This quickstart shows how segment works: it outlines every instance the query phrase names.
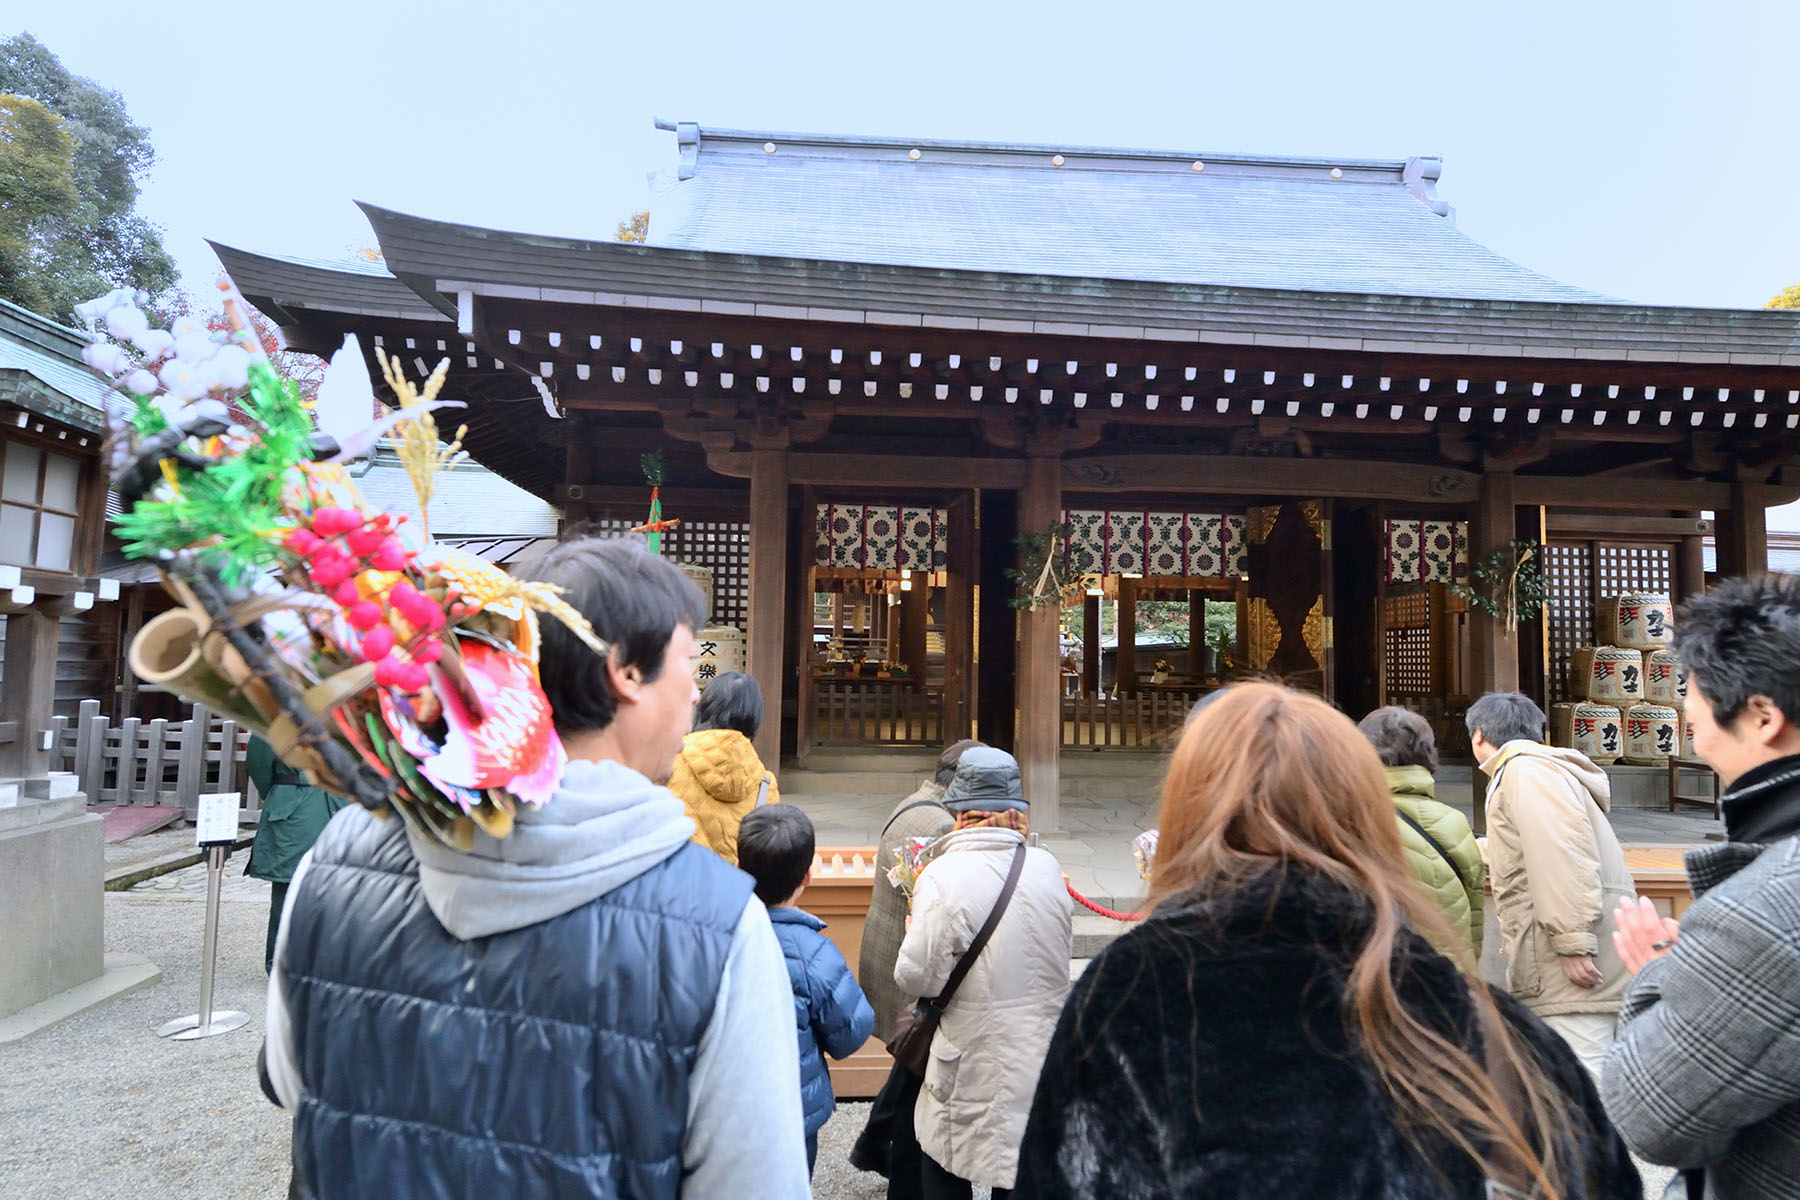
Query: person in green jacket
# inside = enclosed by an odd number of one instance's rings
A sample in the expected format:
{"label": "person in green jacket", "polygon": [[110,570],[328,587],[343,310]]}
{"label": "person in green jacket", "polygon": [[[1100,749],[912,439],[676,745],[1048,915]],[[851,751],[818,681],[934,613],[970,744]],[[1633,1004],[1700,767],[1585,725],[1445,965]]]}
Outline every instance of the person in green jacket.
{"label": "person in green jacket", "polygon": [[1464,945],[1436,947],[1452,957],[1465,950],[1479,962],[1483,935],[1483,902],[1486,868],[1478,844],[1467,820],[1455,809],[1436,800],[1434,775],[1439,763],[1434,734],[1423,717],[1402,707],[1384,707],[1367,714],[1358,727],[1373,745],[1385,767],[1398,818],[1402,843],[1413,874],[1438,904]]}
{"label": "person in green jacket", "polygon": [[301,858],[305,855],[330,819],[347,801],[308,783],[304,773],[280,760],[267,740],[253,734],[247,747],[246,770],[261,799],[261,808],[246,875],[271,881],[271,903],[265,950],[265,971],[272,967],[276,938],[288,888]]}

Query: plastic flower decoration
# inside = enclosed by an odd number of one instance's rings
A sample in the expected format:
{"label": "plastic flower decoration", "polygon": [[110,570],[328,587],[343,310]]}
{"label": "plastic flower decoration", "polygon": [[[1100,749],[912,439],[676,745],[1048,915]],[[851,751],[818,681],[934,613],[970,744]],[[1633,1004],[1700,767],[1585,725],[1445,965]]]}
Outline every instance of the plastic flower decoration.
{"label": "plastic flower decoration", "polygon": [[1139,834],[1134,841],[1134,856],[1140,878],[1146,882],[1150,881],[1159,841],[1159,829],[1151,829]]}
{"label": "plastic flower decoration", "polygon": [[901,840],[897,861],[886,873],[889,884],[902,892],[910,902],[919,876],[930,856],[930,850],[937,838],[911,837]]}
{"label": "plastic flower decoration", "polygon": [[[329,790],[401,816],[417,835],[466,850],[476,835],[507,836],[519,806],[547,802],[567,761],[537,676],[538,613],[561,619],[598,655],[610,649],[550,585],[516,580],[479,559],[432,545],[407,515],[371,510],[339,465],[392,429],[424,512],[436,470],[457,453],[440,447],[431,416],[448,365],[441,365],[420,394],[401,374],[397,360],[380,364],[400,407],[375,422],[368,366],[353,338],[334,356],[322,397],[319,427],[290,384],[277,377],[251,333],[239,298],[223,284],[230,337],[221,341],[190,320],[163,331],[150,328],[140,294],[121,289],[77,308],[93,339],[85,360],[131,398],[113,429],[115,485],[126,508],[116,522],[127,555],[155,561],[180,607],[147,623],[130,648],[134,671],[265,735],[283,758]],[[226,399],[251,418],[248,427],[224,420]]]}

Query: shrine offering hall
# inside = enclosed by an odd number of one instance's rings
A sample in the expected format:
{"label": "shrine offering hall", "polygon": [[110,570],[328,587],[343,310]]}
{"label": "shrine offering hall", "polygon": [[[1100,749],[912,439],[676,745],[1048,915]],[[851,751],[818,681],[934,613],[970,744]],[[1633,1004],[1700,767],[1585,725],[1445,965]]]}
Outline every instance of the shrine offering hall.
{"label": "shrine offering hall", "polygon": [[[1800,312],[1637,306],[1529,272],[1462,234],[1436,191],[1437,160],[1342,161],[741,133],[680,125],[645,245],[506,232],[364,206],[384,264],[327,267],[216,246],[232,279],[298,348],[329,355],[349,333],[423,374],[448,357],[446,396],[468,403],[466,446],[478,461],[561,508],[566,529],[627,530],[648,512],[642,454],[663,454],[663,552],[711,585],[706,670],[747,669],[761,681],[770,711],[757,747],[766,761],[801,761],[825,745],[935,747],[972,734],[1017,753],[1039,828],[1056,827],[1060,755],[1167,747],[1196,699],[1236,677],[1270,675],[1323,693],[1352,715],[1398,703],[1426,714],[1449,753],[1466,750],[1461,713],[1484,690],[1520,688],[1550,706],[1605,700],[1595,672],[1624,605],[1679,599],[1705,587],[1710,536],[1721,576],[1765,569],[1764,508],[1800,497]],[[1542,611],[1509,624],[1504,579],[1525,550],[1547,594]],[[1649,671],[1655,637],[1617,661]]]}

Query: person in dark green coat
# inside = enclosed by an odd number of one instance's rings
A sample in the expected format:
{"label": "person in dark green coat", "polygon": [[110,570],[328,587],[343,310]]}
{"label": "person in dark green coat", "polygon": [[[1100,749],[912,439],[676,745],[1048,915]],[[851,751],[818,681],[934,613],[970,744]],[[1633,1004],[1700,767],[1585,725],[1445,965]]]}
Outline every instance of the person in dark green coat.
{"label": "person in dark green coat", "polygon": [[277,934],[288,888],[301,858],[307,853],[331,817],[346,804],[345,800],[308,783],[304,773],[280,760],[266,740],[253,734],[247,750],[246,771],[261,799],[261,809],[246,875],[271,881],[271,904],[265,950],[265,971],[271,969]]}
{"label": "person in dark green coat", "polygon": [[1486,867],[1470,825],[1459,811],[1436,800],[1434,774],[1439,764],[1434,734],[1423,716],[1401,707],[1385,707],[1371,712],[1358,726],[1377,751],[1384,766],[1395,805],[1403,848],[1414,875],[1439,906],[1463,944],[1459,947],[1437,946],[1440,951],[1453,956],[1465,950],[1478,962],[1482,950]]}

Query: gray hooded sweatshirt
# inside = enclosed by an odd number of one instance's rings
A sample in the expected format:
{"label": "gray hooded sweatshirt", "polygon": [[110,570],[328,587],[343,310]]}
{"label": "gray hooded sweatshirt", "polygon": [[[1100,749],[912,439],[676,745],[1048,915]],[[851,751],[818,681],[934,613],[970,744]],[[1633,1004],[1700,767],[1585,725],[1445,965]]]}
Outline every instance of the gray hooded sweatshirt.
{"label": "gray hooded sweatshirt", "polygon": [[[668,857],[693,837],[696,828],[673,793],[617,762],[572,761],[551,801],[539,809],[521,808],[511,835],[499,840],[478,832],[471,852],[456,852],[411,835],[426,903],[446,930],[459,939],[470,940],[530,926],[572,911],[635,878]],[[793,999],[785,962],[763,903],[750,896],[728,954],[712,1019],[699,1045],[689,1089],[689,1112],[683,1146],[684,1196],[782,1200],[811,1196],[803,1135],[797,1043],[793,1035]],[[284,912],[269,982],[265,1064],[276,1095],[291,1111],[302,1091],[283,993],[282,965],[288,931]],[[289,896],[298,896],[312,857],[309,852],[295,872]],[[342,817],[366,821],[361,810],[350,809]]]}

